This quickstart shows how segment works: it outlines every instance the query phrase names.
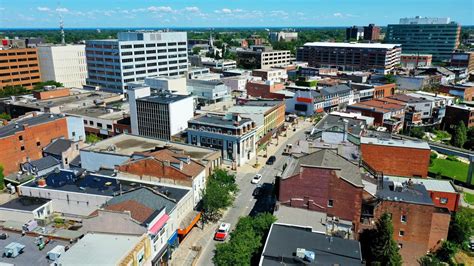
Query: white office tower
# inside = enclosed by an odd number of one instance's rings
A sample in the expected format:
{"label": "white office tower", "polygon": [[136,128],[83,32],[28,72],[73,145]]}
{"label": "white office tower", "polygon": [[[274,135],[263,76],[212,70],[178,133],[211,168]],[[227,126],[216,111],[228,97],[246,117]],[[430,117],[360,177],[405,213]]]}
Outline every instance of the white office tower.
{"label": "white office tower", "polygon": [[156,138],[166,140],[171,140],[171,136],[178,134],[186,129],[188,121],[194,117],[194,100],[192,96],[188,95],[182,95],[172,94],[168,92],[162,92],[156,93],[151,91],[150,87],[145,86],[143,87],[134,87],[127,90],[130,107],[130,114],[132,134]]}
{"label": "white office tower", "polygon": [[87,75],[87,68],[85,52],[85,45],[79,45],[41,45],[37,46],[41,72],[41,77],[43,81],[53,80],[64,84],[65,87],[71,87],[82,88],[86,81]]}
{"label": "white office tower", "polygon": [[187,52],[187,32],[140,31],[134,32],[124,32],[118,33],[118,39],[108,40],[96,40],[86,41],[86,51],[88,70],[87,84],[100,87],[105,90],[122,93],[127,89],[127,83],[145,80],[146,77],[153,76],[171,76],[182,75],[186,73],[188,65]]}

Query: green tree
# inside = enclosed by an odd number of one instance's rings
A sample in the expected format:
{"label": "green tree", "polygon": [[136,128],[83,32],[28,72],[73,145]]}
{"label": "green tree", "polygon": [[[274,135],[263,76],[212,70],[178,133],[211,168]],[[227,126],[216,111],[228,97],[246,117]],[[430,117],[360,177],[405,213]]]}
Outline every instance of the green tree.
{"label": "green tree", "polygon": [[465,145],[464,143],[464,148],[472,150],[474,150],[474,127],[470,127],[467,131],[467,139]]}
{"label": "green tree", "polygon": [[395,77],[391,74],[388,74],[384,76],[386,84],[387,83],[396,83],[396,81]]}
{"label": "green tree", "polygon": [[418,260],[418,262],[420,265],[421,266],[441,266],[442,264],[440,260],[432,254],[429,254],[422,257]]}
{"label": "green tree", "polygon": [[203,217],[205,221],[216,221],[220,218],[221,214],[221,210],[231,206],[234,198],[234,194],[239,190],[235,182],[235,176],[230,174],[226,171],[222,169],[216,169],[211,175],[207,182],[205,190],[204,188],[202,199]]}
{"label": "green tree", "polygon": [[261,213],[254,217],[247,216],[245,217],[241,217],[238,222],[234,231],[230,235],[230,241],[217,245],[213,261],[215,265],[251,265],[252,257],[254,255],[258,252],[270,227],[277,220],[274,216],[268,213]]}
{"label": "green tree", "polygon": [[9,120],[11,120],[11,116],[9,114],[5,113],[0,113],[0,119]]}
{"label": "green tree", "polygon": [[451,144],[454,146],[459,147],[463,147],[465,142],[467,141],[467,130],[465,125],[461,120],[458,125],[455,127],[451,140]]}
{"label": "green tree", "polygon": [[457,245],[449,241],[443,241],[442,246],[436,251],[435,255],[440,261],[449,263],[454,255],[457,251],[458,249]]}
{"label": "green tree", "polygon": [[369,264],[391,265],[395,266],[398,265],[402,265],[402,261],[397,244],[393,238],[393,226],[390,214],[384,213],[377,221],[374,229],[364,230],[360,239],[363,251],[363,254]]}
{"label": "green tree", "polygon": [[51,80],[47,81],[38,83],[34,86],[34,90],[39,90],[43,89],[44,86],[50,86],[63,87],[64,85],[62,83]]}
{"label": "green tree", "polygon": [[29,90],[26,88],[22,86],[5,86],[4,88],[0,90],[0,97],[6,97],[18,95],[23,95],[29,93]]}
{"label": "green tree", "polygon": [[194,47],[192,48],[192,52],[194,55],[198,55],[202,49],[201,47]]}
{"label": "green tree", "polygon": [[3,190],[5,186],[4,183],[4,169],[2,165],[0,165],[0,190]]}
{"label": "green tree", "polygon": [[103,139],[98,136],[94,134],[87,134],[86,137],[86,143],[90,143],[91,144],[96,143],[102,140]]}
{"label": "green tree", "polygon": [[423,128],[421,127],[411,127],[408,133],[408,135],[416,138],[423,139],[424,135],[425,137],[425,132]]}
{"label": "green tree", "polygon": [[456,213],[453,220],[451,221],[450,226],[448,233],[448,239],[449,241],[458,245],[464,249],[468,249],[468,244],[470,236],[474,235],[474,209],[467,208],[461,207]]}

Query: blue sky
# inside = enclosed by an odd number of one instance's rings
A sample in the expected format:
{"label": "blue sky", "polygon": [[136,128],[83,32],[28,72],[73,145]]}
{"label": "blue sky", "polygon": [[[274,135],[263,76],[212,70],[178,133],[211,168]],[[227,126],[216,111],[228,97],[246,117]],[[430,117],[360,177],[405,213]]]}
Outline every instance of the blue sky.
{"label": "blue sky", "polygon": [[399,18],[418,15],[432,17],[448,17],[464,25],[474,25],[474,0],[219,0],[190,0],[186,1],[180,0],[169,1],[165,0],[93,0],[0,0],[0,28],[43,28],[58,27],[59,14],[63,15],[66,28],[77,27],[90,27],[94,28],[117,27],[209,27],[244,26],[333,26],[362,25],[373,23],[379,25],[386,25],[390,23],[398,23]]}

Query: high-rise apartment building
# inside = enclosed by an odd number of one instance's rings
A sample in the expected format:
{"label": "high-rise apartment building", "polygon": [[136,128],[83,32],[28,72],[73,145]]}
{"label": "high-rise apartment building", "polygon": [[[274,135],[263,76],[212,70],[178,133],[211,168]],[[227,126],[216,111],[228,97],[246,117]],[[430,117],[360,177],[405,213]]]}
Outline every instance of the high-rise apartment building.
{"label": "high-rise apartment building", "polygon": [[38,53],[41,70],[41,76],[43,81],[53,80],[64,84],[65,87],[75,87],[80,88],[85,84],[87,76],[87,68],[85,52],[85,45],[40,45],[38,48]]}
{"label": "high-rise apartment building", "polygon": [[373,24],[369,24],[368,26],[364,26],[363,28],[364,32],[364,40],[372,41],[379,40],[380,38],[380,27],[378,27]]}
{"label": "high-rise apartment building", "polygon": [[307,43],[303,46],[298,48],[297,53],[297,61],[301,61],[308,62],[309,66],[314,67],[335,68],[346,71],[356,71],[365,70],[374,71],[380,73],[386,73],[394,68],[400,61],[401,47],[397,44],[360,43],[342,43],[320,42],[315,42],[311,43]]}
{"label": "high-rise apartment building", "polygon": [[101,86],[105,90],[123,93],[127,87],[126,83],[144,80],[148,76],[154,75],[171,76],[185,74],[188,66],[187,51],[187,32],[138,31],[135,32],[124,32],[118,33],[118,39],[110,40],[96,40],[86,41],[86,52],[88,72],[87,85]]}
{"label": "high-rise apartment building", "polygon": [[187,95],[179,95],[167,93],[152,93],[149,87],[134,87],[127,90],[130,106],[130,113],[132,134],[156,138],[159,139],[170,140],[172,136],[186,129],[188,124],[188,120],[192,119],[194,115],[194,101],[193,96]]}
{"label": "high-rise apartment building", "polygon": [[417,17],[413,18],[404,18],[400,19],[400,24],[388,24],[385,40],[386,43],[393,43],[402,44],[402,53],[419,54],[431,54],[434,61],[446,61],[450,59],[452,54],[459,44],[460,32],[461,28],[459,24],[454,22],[450,22],[450,18],[428,18]]}
{"label": "high-rise apartment building", "polygon": [[14,48],[12,49],[0,50],[0,90],[7,86],[22,86],[28,89],[32,89],[36,83],[41,82],[40,66],[39,65],[37,49],[35,48]]}

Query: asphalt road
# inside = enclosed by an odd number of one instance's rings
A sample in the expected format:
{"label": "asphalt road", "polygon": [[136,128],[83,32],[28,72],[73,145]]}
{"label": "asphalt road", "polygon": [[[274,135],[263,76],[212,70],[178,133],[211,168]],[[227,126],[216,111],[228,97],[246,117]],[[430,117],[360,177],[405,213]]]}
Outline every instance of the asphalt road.
{"label": "asphalt road", "polygon": [[[287,143],[295,144],[300,139],[304,139],[304,129],[297,132],[284,143],[280,147],[274,155],[276,156],[276,162],[272,165],[265,165],[258,173],[262,174],[262,179],[260,183],[264,189],[265,193],[258,197],[251,196],[256,186],[250,182],[252,178],[257,172],[253,173],[237,173],[236,183],[239,185],[239,192],[236,197],[233,207],[227,212],[220,222],[230,223],[233,230],[240,216],[254,215],[258,213],[271,210],[274,204],[274,199],[269,195],[272,189],[276,174],[281,173],[284,163],[288,160],[288,156],[282,156],[282,153]],[[213,233],[208,238],[200,256],[197,265],[213,265],[212,258],[214,255],[215,246],[218,242],[213,240]],[[265,163],[265,158],[259,157],[259,163]]]}

